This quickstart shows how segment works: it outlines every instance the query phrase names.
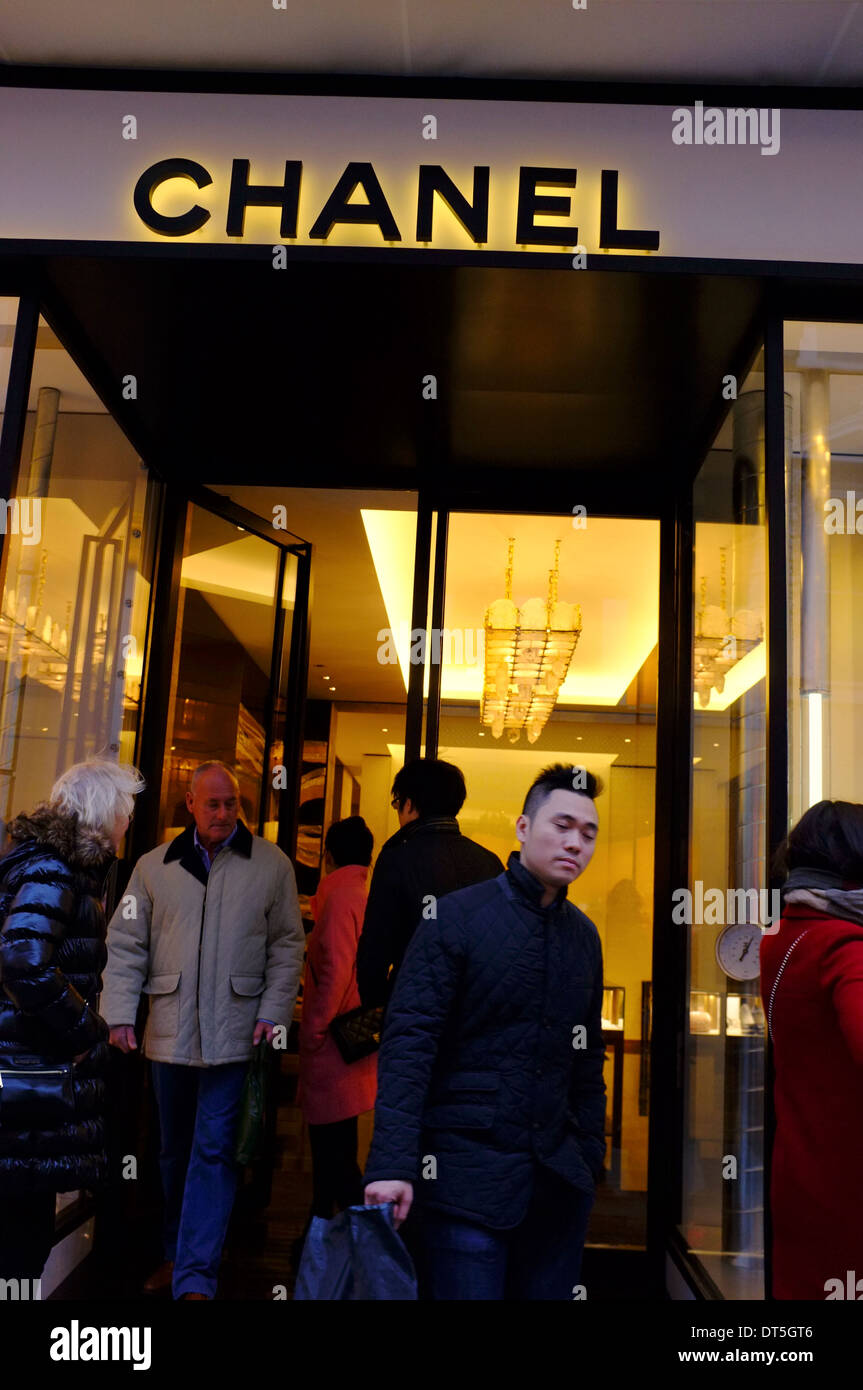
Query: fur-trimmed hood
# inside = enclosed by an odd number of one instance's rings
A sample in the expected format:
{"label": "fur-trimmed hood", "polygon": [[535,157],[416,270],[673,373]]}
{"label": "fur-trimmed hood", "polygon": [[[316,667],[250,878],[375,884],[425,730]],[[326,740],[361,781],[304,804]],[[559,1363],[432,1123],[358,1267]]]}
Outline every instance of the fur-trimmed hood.
{"label": "fur-trimmed hood", "polygon": [[31,839],[50,847],[69,867],[90,870],[105,867],[115,855],[115,848],[111,839],[104,831],[81,824],[77,815],[65,813],[45,803],[40,803],[30,814],[21,813],[7,824],[7,837],[16,845]]}

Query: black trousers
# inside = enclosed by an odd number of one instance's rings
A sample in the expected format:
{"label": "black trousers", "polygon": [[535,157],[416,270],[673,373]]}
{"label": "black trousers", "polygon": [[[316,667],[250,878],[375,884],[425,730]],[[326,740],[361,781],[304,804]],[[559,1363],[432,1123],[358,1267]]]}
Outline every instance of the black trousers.
{"label": "black trousers", "polygon": [[56,1195],[53,1191],[40,1192],[0,1196],[0,1278],[8,1279],[39,1278],[50,1253],[54,1240]]}
{"label": "black trousers", "polygon": [[308,1126],[313,1168],[313,1187],[312,1214],[327,1219],[331,1218],[336,1210],[363,1203],[363,1181],[357,1161],[358,1139],[357,1116],[337,1122]]}

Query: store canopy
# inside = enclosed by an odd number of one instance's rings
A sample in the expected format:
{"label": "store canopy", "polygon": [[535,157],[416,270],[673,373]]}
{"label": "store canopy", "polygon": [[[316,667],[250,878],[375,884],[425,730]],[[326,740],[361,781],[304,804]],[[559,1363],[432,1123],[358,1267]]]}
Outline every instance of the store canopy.
{"label": "store canopy", "polygon": [[614,479],[622,509],[640,507],[695,470],[727,405],[722,382],[729,373],[743,375],[758,341],[760,282],[733,274],[707,275],[446,264],[400,260],[398,252],[362,260],[347,253],[294,259],[281,271],[250,247],[247,254],[52,257],[43,266],[51,289],[45,312],[145,459],[167,476],[208,483],[416,487],[421,480],[473,489],[484,506],[510,499],[531,469],[531,491],[581,503],[580,482]]}

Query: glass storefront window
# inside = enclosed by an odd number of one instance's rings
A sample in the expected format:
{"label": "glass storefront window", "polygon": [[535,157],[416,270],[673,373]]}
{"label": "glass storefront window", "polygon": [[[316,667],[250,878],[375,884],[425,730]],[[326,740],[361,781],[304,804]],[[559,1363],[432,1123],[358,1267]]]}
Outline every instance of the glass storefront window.
{"label": "glass storefront window", "polygon": [[863,671],[857,638],[863,614],[863,328],[860,324],[789,322],[784,329],[786,409],[786,471],[789,620],[789,824],[820,799],[860,801],[858,770],[863,752]]}
{"label": "glass storefront window", "polygon": [[[461,830],[506,860],[518,846],[513,828],[530,784],[543,767],[555,762],[583,765],[603,779],[604,790],[598,802],[601,832],[590,866],[569,888],[569,898],[595,922],[602,941],[606,992],[602,1019],[606,1037],[607,1133],[606,1180],[599,1186],[587,1243],[639,1249],[646,1240],[646,1209],[654,842],[659,554],[659,522],[649,519],[452,512],[449,518],[444,627],[439,637],[442,668],[439,755],[463,769],[469,793],[460,818]],[[550,581],[557,553],[560,562],[552,593],[553,628],[573,616],[563,605],[578,605],[581,631],[546,723],[527,721],[520,732],[506,724],[531,697],[530,683],[546,685],[539,657],[519,675],[500,670],[501,653],[486,673],[486,654],[498,651],[483,621],[487,610],[505,618],[508,586],[522,619],[537,623],[537,647],[545,643]],[[512,695],[502,728],[489,697],[499,684]],[[506,581],[512,541],[511,585]]]}
{"label": "glass storefront window", "polygon": [[94,754],[132,761],[134,755],[150,593],[153,527],[149,526],[147,473],[130,444],[44,320],[40,319],[16,492],[17,520],[4,537],[2,604],[0,608],[0,814],[4,823],[46,796],[55,778],[69,765]]}
{"label": "glass storefront window", "polygon": [[[125,761],[134,761],[150,598],[154,532],[149,513],[154,497],[144,465],[49,326],[40,317],[22,448],[14,497],[2,500],[4,523],[0,623],[0,832],[16,813],[28,811],[47,796],[56,777],[70,765],[93,754]],[[14,300],[0,299],[0,403],[4,408],[17,306]],[[74,1205],[78,1192],[58,1194],[57,1212]]]}
{"label": "glass storefront window", "polygon": [[688,1023],[685,1049],[682,1232],[690,1249],[726,1298],[763,1298],[763,1147],[764,1017],[758,992],[760,927],[767,924],[765,828],[766,744],[766,545],[763,365],[760,356],[702,465],[694,484],[693,703],[690,882],[675,894],[672,921],[688,938]]}

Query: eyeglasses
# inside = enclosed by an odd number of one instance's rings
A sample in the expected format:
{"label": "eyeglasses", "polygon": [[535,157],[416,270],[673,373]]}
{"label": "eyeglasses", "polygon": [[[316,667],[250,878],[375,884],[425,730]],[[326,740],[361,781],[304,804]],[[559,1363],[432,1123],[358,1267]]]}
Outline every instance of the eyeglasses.
{"label": "eyeglasses", "polygon": [[394,797],[391,801],[391,806],[395,811],[399,811],[401,806],[401,802],[400,798]]}

